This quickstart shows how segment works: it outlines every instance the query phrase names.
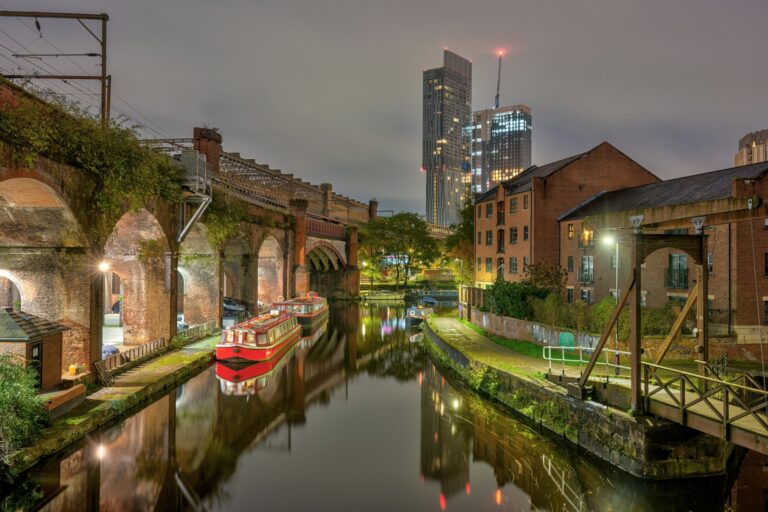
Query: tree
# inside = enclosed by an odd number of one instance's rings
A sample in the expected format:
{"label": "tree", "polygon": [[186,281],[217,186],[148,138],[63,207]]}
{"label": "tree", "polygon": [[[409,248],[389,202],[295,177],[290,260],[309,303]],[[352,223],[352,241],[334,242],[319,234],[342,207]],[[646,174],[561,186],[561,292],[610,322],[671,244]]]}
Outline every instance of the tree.
{"label": "tree", "polygon": [[474,236],[475,231],[474,222],[474,207],[471,201],[467,201],[460,213],[460,223],[451,226],[451,232],[446,239],[445,244],[445,250],[447,255],[453,260],[458,259],[461,263],[458,267],[459,282],[463,284],[469,284],[474,270]]}
{"label": "tree", "polygon": [[33,442],[47,423],[47,413],[42,399],[38,396],[36,387],[37,379],[33,371],[22,366],[9,355],[0,355],[0,455],[5,463],[9,455],[15,451]]}
{"label": "tree", "polygon": [[535,287],[531,282],[527,281],[512,282],[498,279],[486,292],[486,299],[493,313],[521,319],[527,319],[531,318],[533,312],[532,303],[532,299],[542,299],[546,297],[549,291]]}
{"label": "tree", "polygon": [[410,270],[417,265],[428,265],[436,259],[439,255],[437,242],[431,238],[427,223],[414,213],[404,212],[395,215],[387,219],[389,235],[386,250],[394,260],[396,275],[396,284],[399,283],[401,271],[404,275],[404,285],[407,286]]}
{"label": "tree", "polygon": [[388,218],[378,217],[360,227],[359,254],[360,258],[367,269],[369,273],[371,284],[373,284],[374,274],[382,274],[385,251],[390,244],[391,233],[389,229]]}
{"label": "tree", "polygon": [[538,263],[529,264],[527,268],[527,280],[536,287],[542,289],[555,293],[561,296],[564,294],[567,276],[567,272],[556,262],[550,262],[545,260]]}

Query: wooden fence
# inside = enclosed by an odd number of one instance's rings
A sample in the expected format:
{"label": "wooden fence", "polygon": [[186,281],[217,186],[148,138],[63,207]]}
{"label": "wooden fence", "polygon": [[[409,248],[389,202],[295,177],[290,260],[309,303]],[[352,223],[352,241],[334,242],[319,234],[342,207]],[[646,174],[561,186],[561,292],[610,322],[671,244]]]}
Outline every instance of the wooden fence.
{"label": "wooden fence", "polygon": [[175,338],[180,341],[184,342],[215,331],[218,327],[217,321],[213,320],[200,324],[198,324],[177,333]]}
{"label": "wooden fence", "polygon": [[167,342],[164,338],[160,338],[132,348],[126,351],[112,355],[103,360],[103,364],[106,370],[111,372],[113,370],[129,362],[134,361],[164,348],[167,346]]}

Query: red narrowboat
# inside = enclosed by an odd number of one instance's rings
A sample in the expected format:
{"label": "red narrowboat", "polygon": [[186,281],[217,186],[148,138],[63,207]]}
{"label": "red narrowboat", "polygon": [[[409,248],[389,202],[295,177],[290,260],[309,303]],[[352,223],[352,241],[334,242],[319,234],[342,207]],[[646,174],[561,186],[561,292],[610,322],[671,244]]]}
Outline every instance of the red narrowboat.
{"label": "red narrowboat", "polygon": [[280,356],[300,338],[301,332],[301,327],[298,323],[296,316],[288,314],[269,313],[252,318],[223,331],[221,335],[221,341],[216,347],[216,360],[237,361],[267,361]]}
{"label": "red narrowboat", "polygon": [[312,333],[325,323],[328,318],[329,310],[327,299],[319,296],[314,292],[308,292],[306,296],[292,299],[275,302],[272,307],[282,313],[288,313],[296,315],[299,323],[302,327],[305,334]]}

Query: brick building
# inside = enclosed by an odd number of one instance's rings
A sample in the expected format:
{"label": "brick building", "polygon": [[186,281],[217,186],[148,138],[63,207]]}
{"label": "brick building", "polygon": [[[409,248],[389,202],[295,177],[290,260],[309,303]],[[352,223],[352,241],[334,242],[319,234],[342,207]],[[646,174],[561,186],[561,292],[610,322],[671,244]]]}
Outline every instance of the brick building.
{"label": "brick building", "polygon": [[11,308],[1,308],[0,313],[0,354],[10,354],[20,363],[37,371],[39,386],[41,390],[48,390],[60,384],[62,379],[62,333],[69,328]]}
{"label": "brick building", "polygon": [[739,144],[739,149],[735,156],[735,165],[739,166],[768,161],[768,129],[749,133],[740,139]]}
{"label": "brick building", "polygon": [[[688,176],[600,194],[560,217],[560,264],[567,272],[567,301],[582,300],[593,303],[607,296],[620,294],[630,275],[631,239],[632,230],[630,216],[643,215],[642,233],[694,234],[691,218],[704,216],[704,231],[708,236],[708,293],[710,304],[710,330],[713,335],[737,333],[739,342],[760,342],[762,325],[768,324],[768,222],[763,198],[768,197],[768,163],[760,163]],[[649,256],[642,270],[642,297],[645,305],[658,307],[670,300],[685,301],[695,282],[695,270],[684,253],[663,248]]]}
{"label": "brick building", "polygon": [[588,151],[541,166],[532,166],[514,178],[500,184],[475,198],[475,285],[481,287],[490,285],[501,271],[506,280],[519,280],[524,277],[527,264],[547,260],[555,263],[560,260],[558,220],[560,216],[603,191],[657,182],[658,178],[609,143],[604,142]]}

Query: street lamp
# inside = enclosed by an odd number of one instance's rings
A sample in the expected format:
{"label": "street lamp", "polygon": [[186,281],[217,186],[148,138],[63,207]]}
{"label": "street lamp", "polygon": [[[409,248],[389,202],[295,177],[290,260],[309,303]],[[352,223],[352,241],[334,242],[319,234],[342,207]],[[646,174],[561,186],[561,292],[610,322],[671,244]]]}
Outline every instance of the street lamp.
{"label": "street lamp", "polygon": [[[615,258],[614,262],[615,272],[615,289],[614,293],[617,307],[618,307],[619,296],[618,277],[619,255],[619,249],[618,240],[614,237],[610,235],[605,235],[602,240],[605,245],[610,246],[615,246]],[[619,361],[620,363],[619,350],[619,315],[617,315],[615,329],[615,374],[620,375]]]}

